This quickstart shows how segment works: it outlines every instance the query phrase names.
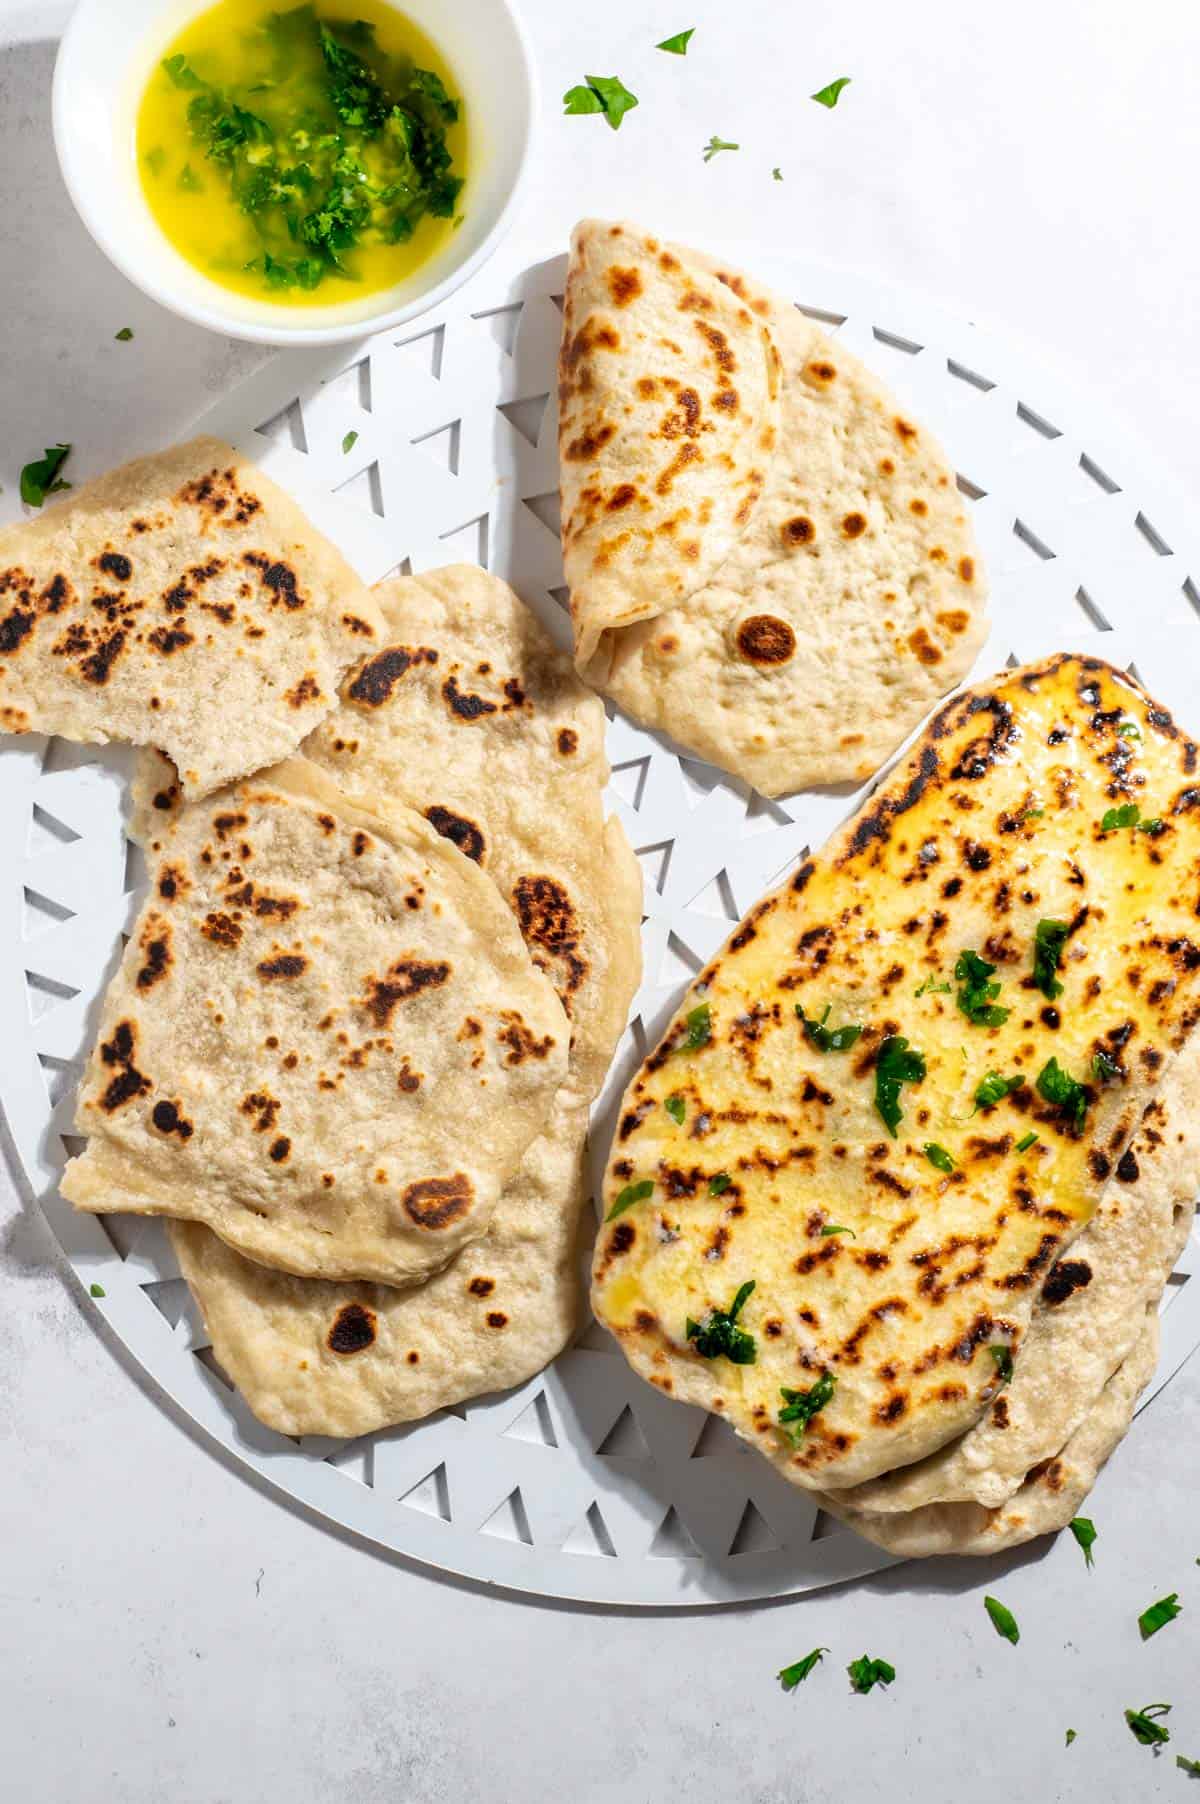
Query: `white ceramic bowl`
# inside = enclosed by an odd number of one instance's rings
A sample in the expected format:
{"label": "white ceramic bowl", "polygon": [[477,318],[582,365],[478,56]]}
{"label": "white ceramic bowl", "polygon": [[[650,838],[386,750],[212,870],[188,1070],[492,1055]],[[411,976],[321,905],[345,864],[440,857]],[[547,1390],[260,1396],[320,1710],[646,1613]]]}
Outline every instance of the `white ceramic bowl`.
{"label": "white ceramic bowl", "polygon": [[61,42],[53,85],[53,128],[58,159],[71,198],[93,239],[123,273],[154,300],[187,319],[237,338],[287,346],[335,343],[401,324],[440,302],[487,260],[509,225],[528,163],[535,124],[536,96],[530,52],[519,21],[506,0],[405,0],[396,8],[415,22],[443,53],[465,102],[469,136],[468,182],[459,203],[465,220],[437,255],[396,286],[361,300],[298,311],[224,290],[185,260],[166,240],[143,198],[134,151],[136,108],[154,65],[179,30],[211,0],[80,0]]}

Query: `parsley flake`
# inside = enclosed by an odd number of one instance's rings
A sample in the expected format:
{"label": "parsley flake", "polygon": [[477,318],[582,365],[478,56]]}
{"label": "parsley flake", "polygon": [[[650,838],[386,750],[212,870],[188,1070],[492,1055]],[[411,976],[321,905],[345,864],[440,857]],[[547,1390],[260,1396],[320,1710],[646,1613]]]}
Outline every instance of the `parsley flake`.
{"label": "parsley flake", "polygon": [[1024,1135],[1017,1141],[1015,1150],[1020,1154],[1028,1150],[1038,1141],[1039,1137],[1037,1133],[1031,1130]]}
{"label": "parsley flake", "polygon": [[1174,1620],[1182,1613],[1178,1600],[1178,1593],[1171,1593],[1142,1612],[1138,1619],[1139,1628],[1143,1641],[1148,1640],[1161,1629]]}
{"label": "parsley flake", "polygon": [[680,1044],[680,1050],[687,1051],[697,1050],[709,1043],[712,1036],[711,1012],[709,1003],[702,1003],[688,1013],[685,1019],[687,1031]]}
{"label": "parsley flake", "polygon": [[1063,986],[1054,975],[1061,965],[1063,948],[1071,930],[1069,923],[1051,919],[1039,921],[1035,934],[1033,974],[1034,983],[1050,1001],[1062,994]]}
{"label": "parsley flake", "polygon": [[853,1046],[864,1031],[861,1025],[846,1024],[832,1030],[825,1025],[832,1007],[828,1004],[819,1020],[807,1017],[802,1004],[796,1003],[796,1014],[803,1024],[805,1036],[814,1047],[823,1052],[847,1050]]}
{"label": "parsley flake", "polygon": [[826,1224],[821,1229],[821,1237],[831,1237],[846,1234],[853,1238],[857,1238],[856,1232],[850,1228],[839,1224]]}
{"label": "parsley flake", "polygon": [[1013,1645],[1017,1645],[1020,1639],[1020,1631],[1014,1615],[1004,1604],[994,1597],[985,1594],[984,1602],[985,1608],[994,1628],[999,1636],[1007,1640]]}
{"label": "parsley flake", "polygon": [[1164,1703],[1146,1705],[1139,1711],[1126,1708],[1124,1715],[1131,1731],[1141,1745],[1153,1746],[1167,1743],[1170,1738],[1169,1730],[1158,1719],[1170,1712],[1172,1706]]}
{"label": "parsley flake", "polygon": [[777,166],[772,168],[772,179],[778,182],[782,182],[784,178],[783,177],[780,168]]}
{"label": "parsley flake", "polygon": [[861,1695],[869,1693],[876,1684],[890,1685],[896,1677],[895,1667],[885,1660],[864,1655],[850,1663],[847,1668],[853,1691]]}
{"label": "parsley flake", "polygon": [[689,28],[658,43],[655,47],[661,51],[681,56],[686,55],[688,44],[694,33],[695,28]]}
{"label": "parsley flake", "polygon": [[1200,1761],[1177,1754],[1176,1759],[1176,1767],[1194,1777],[1200,1777]]}
{"label": "parsley flake", "polygon": [[89,1293],[92,1298],[104,1298],[107,1294],[103,1286],[94,1282],[90,1284]]}
{"label": "parsley flake", "polygon": [[794,1444],[798,1444],[803,1438],[809,1423],[833,1398],[837,1379],[833,1373],[825,1370],[809,1389],[790,1389],[782,1386],[780,1392],[786,1406],[779,1411],[778,1422]]}
{"label": "parsley flake", "polygon": [[1117,729],[1118,735],[1125,738],[1140,741],[1143,737],[1141,730],[1135,722],[1127,720],[1121,723]]}
{"label": "parsley flake", "polygon": [[714,134],[702,151],[703,159],[707,164],[721,151],[738,151],[741,145],[735,142],[721,140]]}
{"label": "parsley flake", "polygon": [[1075,1517],[1068,1525],[1076,1541],[1084,1555],[1086,1565],[1090,1570],[1094,1564],[1092,1548],[1099,1535],[1091,1518]]}
{"label": "parsley flake", "polygon": [[905,1036],[889,1035],[882,1042],[878,1053],[875,1074],[875,1106],[891,1137],[896,1138],[896,1129],[903,1115],[898,1101],[903,1083],[918,1083],[926,1077],[926,1062],[922,1053],[911,1048]]}
{"label": "parsley flake", "polygon": [[1076,1133],[1082,1129],[1089,1101],[1088,1093],[1084,1085],[1071,1078],[1060,1066],[1056,1057],[1052,1057],[1043,1068],[1036,1081],[1037,1090],[1044,1100],[1062,1109],[1065,1116],[1069,1118]]}
{"label": "parsley flake", "polygon": [[1136,827],[1140,819],[1140,806],[1136,803],[1126,803],[1106,811],[1101,820],[1101,833],[1107,833],[1115,830]]}
{"label": "parsley flake", "polygon": [[1008,1077],[990,1070],[977,1086],[974,1095],[974,1103],[976,1108],[988,1109],[1023,1087],[1026,1081],[1023,1075],[1019,1074]]}
{"label": "parsley flake", "polygon": [[613,1222],[628,1209],[636,1204],[645,1200],[654,1192],[654,1180],[645,1179],[625,1186],[619,1193],[605,1221]]}
{"label": "parsley flake", "polygon": [[829,1649],[822,1647],[817,1647],[799,1661],[782,1669],[777,1676],[784,1691],[791,1693],[808,1677]]}
{"label": "parsley flake", "polygon": [[1095,1052],[1092,1061],[1092,1075],[1098,1082],[1105,1082],[1120,1079],[1123,1075],[1120,1065],[1104,1049],[1100,1049]]}
{"label": "parsley flake", "polygon": [[586,85],[576,85],[563,95],[565,115],[602,113],[613,131],[618,130],[626,113],[639,105],[638,98],[616,77],[605,77],[589,75],[586,79]]}
{"label": "parsley flake", "polygon": [[357,431],[351,430],[346,433],[342,440],[342,451],[343,455],[348,454],[357,442],[359,435]]}
{"label": "parsley flake", "polygon": [[737,1365],[755,1364],[757,1355],[756,1344],[753,1336],[736,1325],[736,1319],[756,1285],[756,1280],[748,1280],[740,1286],[728,1310],[711,1309],[700,1323],[689,1317],[686,1321],[686,1339],[694,1343],[695,1350],[702,1358],[709,1359],[724,1356]]}
{"label": "parsley flake", "polygon": [[686,1103],[684,1097],[680,1094],[676,1093],[665,1099],[663,1106],[666,1111],[677,1124],[682,1125],[686,1116]]}
{"label": "parsley flake", "polygon": [[836,79],[809,97],[828,109],[834,108],[843,89],[850,84],[851,78],[843,77]]}
{"label": "parsley flake", "polygon": [[728,1172],[723,1171],[716,1174],[710,1179],[708,1187],[709,1195],[715,1197],[721,1195],[730,1188],[732,1180]]}
{"label": "parsley flake", "polygon": [[119,330],[113,335],[116,342],[127,342],[133,339],[134,335],[133,328],[126,326]]}
{"label": "parsley flake", "polygon": [[958,956],[953,974],[960,987],[956,996],[957,1006],[972,1024],[987,1027],[998,1027],[1008,1019],[1010,1009],[995,1006],[995,999],[1000,993],[1001,983],[989,981],[996,969],[995,965],[985,960],[973,950],[967,948]]}
{"label": "parsley flake", "polygon": [[937,980],[932,972],[914,992],[914,996],[918,998],[927,993],[951,993],[953,986],[948,982]]}
{"label": "parsley flake", "polygon": [[70,444],[61,443],[45,449],[43,458],[31,461],[23,467],[20,474],[20,492],[22,501],[33,507],[41,507],[48,495],[70,488],[72,485],[59,477],[59,473],[72,448]]}
{"label": "parsley flake", "polygon": [[935,1168],[945,1173],[951,1173],[955,1168],[954,1160],[944,1147],[936,1143],[926,1143],[923,1148],[924,1155]]}
{"label": "parsley flake", "polygon": [[999,1381],[1003,1386],[1011,1383],[1013,1376],[1013,1362],[1011,1348],[1004,1344],[990,1344],[988,1350],[996,1364]]}
{"label": "parsley flake", "polygon": [[1072,1728],[1068,1728],[1065,1735],[1065,1746],[1069,1748],[1077,1737],[1077,1732]]}

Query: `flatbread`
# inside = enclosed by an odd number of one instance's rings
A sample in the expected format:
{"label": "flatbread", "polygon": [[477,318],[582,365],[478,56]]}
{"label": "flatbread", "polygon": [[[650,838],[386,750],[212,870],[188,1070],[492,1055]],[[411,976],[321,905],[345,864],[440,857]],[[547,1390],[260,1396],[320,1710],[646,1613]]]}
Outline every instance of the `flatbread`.
{"label": "flatbread", "polygon": [[1068,1253],[1050,1272],[1010,1383],[968,1433],[923,1461],[841,1493],[846,1506],[874,1513],[898,1513],[933,1503],[975,1502],[996,1509],[1021,1487],[1029,1470],[1061,1449],[1081,1425],[1104,1386],[1143,1332],[1147,1308],[1157,1307],[1167,1278],[1188,1238],[1200,1182],[1200,1036],[1193,1034],[1171,1067],[1138,1132],[1107,1185],[1095,1215]]}
{"label": "flatbread", "polygon": [[342,706],[306,747],[347,786],[368,785],[396,794],[430,818],[487,872],[519,916],[533,954],[554,980],[572,1021],[569,1070],[544,1133],[533,1143],[497,1205],[488,1233],[437,1276],[403,1293],[382,1286],[325,1284],[289,1277],[250,1263],[198,1225],[171,1224],[171,1240],[204,1316],[217,1358],[260,1419],[284,1434],[360,1435],[526,1379],[557,1355],[578,1322],[580,1213],[586,1192],[583,1164],[588,1102],[602,1081],[640,976],[640,868],[616,819],[604,822],[601,795],[607,776],[603,709],[510,588],[471,566],[382,585],[376,593],[389,623],[390,644],[347,682]]}
{"label": "flatbread", "polygon": [[123,741],[160,747],[174,761],[187,796],[202,795],[289,754],[333,704],[340,675],[376,643],[381,621],[369,593],[340,554],[314,529],[291,499],[252,464],[219,439],[201,438],[136,461],[84,486],[34,520],[0,532],[0,731],[49,733],[88,743]]}
{"label": "flatbread", "polygon": [[[952,466],[938,444],[846,346],[828,338],[787,299],[696,251],[663,245],[635,228],[588,221],[573,236],[564,312],[560,436],[564,558],[581,672],[630,714],[769,795],[869,776],[972,664],[986,634],[986,594],[979,553]],[[782,374],[778,402],[766,376],[765,331]],[[686,452],[691,460],[677,476],[672,461]],[[681,424],[679,396],[693,397]]]}
{"label": "flatbread", "polygon": [[911,1559],[937,1555],[991,1555],[1063,1528],[1078,1514],[1100,1471],[1129,1429],[1139,1396],[1149,1382],[1157,1365],[1160,1335],[1157,1311],[1150,1309],[1132,1351],[1107,1382],[1091,1410],[1058,1454],[1030,1471],[1024,1483],[1004,1504],[994,1509],[971,1503],[934,1504],[900,1515],[878,1515],[848,1507],[841,1492],[817,1495],[822,1508],[886,1551]]}
{"label": "flatbread", "polygon": [[[935,716],[906,763],[792,880],[755,907],[699,978],[625,1097],[604,1191],[608,1221],[597,1242],[593,1304],[637,1370],[670,1394],[721,1412],[794,1483],[824,1491],[864,1482],[925,1457],[968,1431],[997,1398],[1006,1350],[1018,1368],[1045,1277],[1081,1232],[1200,1011],[1195,903],[1197,749],[1129,677],[1096,660],[1061,655],[960,694]],[[736,1325],[755,1341],[754,1363],[735,1363],[711,1342],[742,1286],[753,1283]],[[958,966],[968,953],[994,967],[995,995],[980,996],[983,1019],[970,1018]],[[826,1376],[837,1388],[799,1435],[786,1412]],[[1151,832],[1103,824],[1106,814],[1137,797]],[[1061,922],[1057,970],[1038,972],[1039,931]],[[890,1061],[920,1056],[889,1099],[882,1078]],[[989,1074],[1023,1081],[1011,1093],[976,1095]],[[862,1034],[851,1046],[823,1046],[820,1036],[844,1027]],[[1079,1093],[1080,1118],[1055,1090],[1052,1073]]]}
{"label": "flatbread", "polygon": [[543,1124],[567,1068],[568,1024],[551,985],[530,959],[513,919],[484,875],[415,813],[396,803],[350,803],[316,767],[297,759],[183,809],[162,835],[147,898],[103,1005],[99,1035],[81,1086],[76,1121],[89,1146],[65,1168],[62,1191],[80,1209],[165,1215],[204,1222],[249,1257],[297,1274],[409,1284],[443,1266],[460,1246],[484,1233],[498,1197]]}

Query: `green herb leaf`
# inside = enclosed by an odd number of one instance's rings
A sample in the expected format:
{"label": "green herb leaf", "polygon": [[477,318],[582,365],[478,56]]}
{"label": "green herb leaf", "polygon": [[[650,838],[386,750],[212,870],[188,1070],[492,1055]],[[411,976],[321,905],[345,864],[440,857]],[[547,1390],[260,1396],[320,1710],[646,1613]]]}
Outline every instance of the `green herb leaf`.
{"label": "green herb leaf", "polygon": [[683,1096],[677,1093],[665,1099],[663,1106],[666,1111],[677,1124],[682,1125],[686,1116],[686,1103]]}
{"label": "green herb leaf", "polygon": [[1171,1593],[1142,1612],[1138,1619],[1139,1628],[1143,1641],[1148,1640],[1161,1629],[1174,1620],[1182,1613],[1178,1600],[1178,1593]]}
{"label": "green herb leaf", "polygon": [[690,1011],[685,1018],[686,1032],[678,1048],[682,1051],[692,1051],[700,1049],[711,1041],[712,1031],[710,1006],[706,1001]]}
{"label": "green herb leaf", "polygon": [[888,1035],[882,1042],[877,1057],[875,1072],[875,1106],[891,1137],[896,1138],[896,1129],[902,1117],[899,1099],[901,1086],[905,1083],[919,1083],[926,1075],[926,1060],[920,1052],[911,1048],[905,1036]]}
{"label": "green herb leaf", "polygon": [[826,1407],[833,1397],[836,1385],[836,1376],[825,1370],[808,1390],[780,1387],[785,1407],[779,1411],[778,1421],[795,1445],[803,1439],[808,1424],[814,1416]]}
{"label": "green herb leaf", "polygon": [[1012,1613],[1004,1604],[994,1597],[985,1595],[984,1602],[987,1613],[997,1634],[1015,1646],[1020,1641],[1020,1631],[1015,1618]]}
{"label": "green herb leaf", "polygon": [[1065,1745],[1069,1748],[1077,1737],[1077,1732],[1072,1728],[1068,1728],[1065,1737]]}
{"label": "green herb leaf", "polygon": [[103,1286],[98,1283],[92,1282],[89,1288],[89,1293],[92,1298],[102,1298],[106,1297],[106,1291]]}
{"label": "green herb leaf", "polygon": [[204,184],[192,169],[190,162],[185,162],[177,178],[176,187],[183,192],[203,192]]}
{"label": "green herb leaf", "polygon": [[32,461],[24,466],[20,475],[20,489],[21,499],[30,506],[41,507],[49,494],[71,488],[71,484],[59,478],[58,474],[71,450],[71,445],[61,443],[46,449],[42,458]]}
{"label": "green herb leaf", "polygon": [[1176,1767],[1192,1776],[1200,1778],[1200,1760],[1191,1759],[1181,1755],[1176,1755]]}
{"label": "green herb leaf", "polygon": [[1100,1049],[1095,1052],[1092,1061],[1092,1075],[1098,1082],[1106,1082],[1121,1079],[1123,1075],[1120,1065],[1104,1049]]}
{"label": "green herb leaf", "polygon": [[839,97],[844,88],[850,84],[851,78],[842,77],[836,79],[809,97],[823,106],[831,109],[836,106]]}
{"label": "green herb leaf", "polygon": [[953,987],[951,983],[937,980],[934,974],[930,974],[914,992],[914,996],[918,998],[929,992],[936,993],[951,993]]}
{"label": "green herb leaf", "polygon": [[973,1024],[988,1027],[998,1027],[1008,1019],[1010,1009],[995,1006],[995,999],[1000,993],[1001,983],[989,981],[996,968],[973,950],[966,949],[958,957],[954,971],[955,980],[961,985],[956,997],[957,1007]]}
{"label": "green herb leaf", "polygon": [[1166,823],[1160,816],[1139,822],[1138,831],[1152,837],[1158,837],[1167,831]]}
{"label": "green herb leaf", "polygon": [[846,1024],[833,1030],[825,1026],[832,1006],[828,1004],[819,1020],[807,1017],[802,1004],[796,1003],[796,1013],[803,1025],[806,1038],[819,1050],[824,1052],[849,1050],[864,1032],[862,1025]]}
{"label": "green herb leaf", "polygon": [[1052,1001],[1062,993],[1063,986],[1054,975],[1061,965],[1063,947],[1070,932],[1070,924],[1050,918],[1039,922],[1035,932],[1033,975],[1035,985]]}
{"label": "green herb leaf", "polygon": [[1085,1086],[1070,1077],[1059,1065],[1056,1057],[1052,1057],[1043,1068],[1036,1081],[1037,1090],[1044,1100],[1062,1109],[1065,1115],[1069,1117],[1076,1132],[1082,1129],[1088,1105],[1088,1094]]}
{"label": "green herb leaf", "polygon": [[564,110],[567,115],[602,112],[612,130],[618,130],[626,113],[639,105],[638,98],[626,88],[619,78],[587,75],[586,86],[576,86],[564,94]]}
{"label": "green herb leaf", "polygon": [[1092,1548],[1099,1535],[1091,1518],[1076,1517],[1069,1523],[1069,1527],[1084,1556],[1087,1567],[1091,1569],[1094,1564]]}
{"label": "green herb leaf", "polygon": [[1038,1141],[1039,1137],[1037,1133],[1031,1130],[1024,1135],[1017,1141],[1015,1150],[1020,1153],[1027,1151],[1031,1147]]}
{"label": "green herb leaf", "polygon": [[625,1186],[619,1193],[605,1221],[610,1222],[616,1219],[628,1209],[636,1204],[645,1200],[654,1192],[654,1180],[646,1179]]}
{"label": "green herb leaf", "polygon": [[780,182],[784,180],[780,168],[777,166],[772,168],[772,176],[775,181]]}
{"label": "green herb leaf", "polygon": [[1152,1746],[1167,1743],[1170,1738],[1169,1731],[1158,1719],[1170,1712],[1172,1705],[1161,1703],[1143,1706],[1140,1712],[1127,1708],[1124,1713],[1130,1729],[1140,1744]]}
{"label": "green herb leaf", "polygon": [[1126,803],[1106,811],[1101,820],[1101,832],[1106,833],[1116,830],[1135,827],[1140,819],[1140,806],[1135,803]]}
{"label": "green herb leaf", "polygon": [[167,161],[165,149],[161,146],[155,146],[145,153],[142,160],[149,173],[155,178],[161,176]]}
{"label": "green herb leaf", "polygon": [[708,1190],[710,1196],[719,1196],[729,1189],[732,1181],[729,1173],[723,1171],[714,1175],[709,1181]]}
{"label": "green herb leaf", "polygon": [[161,66],[175,87],[181,89],[199,89],[204,85],[190,65],[184,53],[180,52],[163,59]]}
{"label": "green herb leaf", "polygon": [[736,151],[740,149],[740,145],[735,142],[721,140],[717,136],[713,135],[703,150],[703,160],[707,163],[711,161],[715,155],[723,151]]}
{"label": "green herb leaf", "polygon": [[348,454],[357,442],[359,436],[358,432],[354,430],[350,430],[344,436],[342,440],[342,454]]}
{"label": "green herb leaf", "polygon": [[857,1238],[856,1232],[848,1227],[836,1224],[826,1224],[821,1229],[821,1237],[831,1237],[846,1234],[853,1238]]}
{"label": "green herb leaf", "polygon": [[995,1362],[999,1379],[1002,1385],[1009,1384],[1012,1380],[1014,1369],[1011,1348],[1004,1344],[990,1344],[988,1350]]}
{"label": "green herb leaf", "polygon": [[829,1648],[817,1647],[799,1661],[781,1670],[777,1676],[784,1691],[791,1693],[807,1678]]}
{"label": "green herb leaf", "polygon": [[682,56],[686,54],[689,42],[693,35],[695,28],[690,28],[658,43],[655,47],[664,52]]}
{"label": "green herb leaf", "polygon": [[756,1285],[756,1280],[748,1280],[740,1286],[728,1311],[711,1309],[701,1323],[689,1317],[686,1321],[686,1338],[694,1344],[696,1352],[703,1358],[710,1359],[723,1356],[738,1365],[755,1364],[757,1355],[754,1337],[736,1325],[736,1319]]}
{"label": "green herb leaf", "polygon": [[945,1148],[936,1143],[926,1143],[923,1148],[924,1155],[935,1168],[945,1173],[951,1173],[955,1168],[954,1161]]}
{"label": "green herb leaf", "polygon": [[1141,740],[1143,736],[1141,730],[1135,722],[1126,720],[1118,726],[1117,731],[1119,736],[1133,740]]}
{"label": "green herb leaf", "polygon": [[853,1691],[862,1695],[869,1693],[876,1684],[890,1685],[896,1677],[895,1668],[886,1660],[864,1656],[851,1662],[847,1668]]}
{"label": "green herb leaf", "polygon": [[133,339],[134,333],[132,328],[125,326],[119,330],[113,335],[116,342],[127,342]]}
{"label": "green herb leaf", "polygon": [[974,1095],[974,1103],[977,1108],[990,1108],[1023,1087],[1026,1081],[1023,1075],[1019,1074],[1009,1077],[995,1072],[989,1071],[977,1086]]}

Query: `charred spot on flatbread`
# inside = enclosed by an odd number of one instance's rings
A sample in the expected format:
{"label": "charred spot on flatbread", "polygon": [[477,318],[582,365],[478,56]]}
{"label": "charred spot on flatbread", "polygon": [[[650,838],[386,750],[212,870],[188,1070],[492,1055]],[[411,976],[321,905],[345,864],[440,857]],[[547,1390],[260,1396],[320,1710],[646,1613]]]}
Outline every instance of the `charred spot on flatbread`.
{"label": "charred spot on flatbread", "polygon": [[99,1099],[99,1106],[106,1113],[111,1114],[136,1098],[145,1094],[151,1087],[151,1079],[136,1068],[135,1059],[137,1031],[134,1022],[126,1020],[117,1023],[110,1041],[102,1043],[99,1050],[101,1062],[107,1067],[114,1068],[114,1074]]}
{"label": "charred spot on flatbread", "polygon": [[787,662],[795,655],[796,639],[793,628],[785,621],[773,615],[759,614],[746,618],[737,629],[736,642],[738,650],[746,660],[760,666],[777,666]]}
{"label": "charred spot on flatbread", "polygon": [[378,708],[390,700],[397,684],[411,667],[423,665],[436,665],[438,658],[437,650],[422,647],[392,646],[377,654],[361,666],[346,690],[347,698],[365,707]]}
{"label": "charred spot on flatbread", "polygon": [[333,1353],[343,1356],[350,1356],[368,1349],[375,1341],[377,1334],[377,1318],[375,1312],[358,1302],[344,1304],[336,1315],[327,1335],[326,1344]]}
{"label": "charred spot on flatbread", "polygon": [[410,1183],[402,1194],[403,1208],[412,1221],[424,1229],[437,1230],[462,1216],[471,1206],[474,1198],[474,1187],[466,1175],[460,1172],[447,1177],[434,1177]]}
{"label": "charred spot on flatbread", "polygon": [[512,892],[512,903],[524,939],[538,967],[552,979],[568,1016],[572,1013],[572,1000],[586,977],[589,966],[582,952],[583,933],[576,909],[566,888],[558,879],[543,874],[519,876]]}
{"label": "charred spot on flatbread", "polygon": [[399,960],[391,965],[383,978],[368,976],[362,1005],[378,1028],[387,1028],[397,1005],[424,991],[444,985],[450,976],[452,968],[448,962],[424,960],[413,957]]}
{"label": "charred spot on flatbread", "polygon": [[483,864],[486,851],[486,841],[482,830],[476,823],[448,808],[435,804],[425,809],[425,817],[440,835],[455,844],[461,852],[478,864]]}

